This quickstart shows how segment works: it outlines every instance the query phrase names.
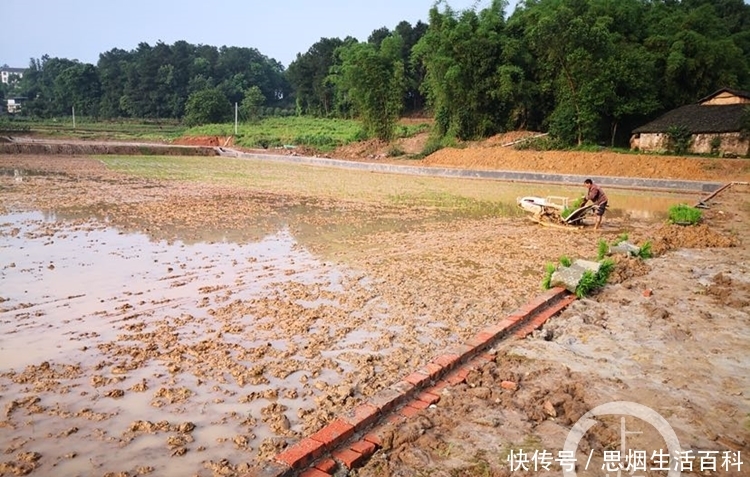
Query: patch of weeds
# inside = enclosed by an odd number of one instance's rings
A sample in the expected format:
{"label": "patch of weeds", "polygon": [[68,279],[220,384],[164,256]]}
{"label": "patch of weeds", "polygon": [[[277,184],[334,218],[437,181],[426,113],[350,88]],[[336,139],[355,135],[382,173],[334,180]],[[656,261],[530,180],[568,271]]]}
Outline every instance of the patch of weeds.
{"label": "patch of weeds", "polygon": [[674,224],[683,225],[694,225],[698,223],[702,220],[702,210],[684,204],[678,204],[669,208],[669,222]]}
{"label": "patch of weeds", "polygon": [[562,266],[567,267],[571,266],[572,262],[572,260],[567,256],[561,256],[559,260],[559,261]]}
{"label": "patch of weeds", "polygon": [[405,155],[405,151],[404,151],[399,147],[395,145],[389,148],[388,153],[387,152],[388,157],[400,157]]}
{"label": "patch of weeds", "polygon": [[613,243],[613,246],[616,246],[624,242],[628,241],[629,237],[627,233],[622,233],[624,234],[620,234]]}

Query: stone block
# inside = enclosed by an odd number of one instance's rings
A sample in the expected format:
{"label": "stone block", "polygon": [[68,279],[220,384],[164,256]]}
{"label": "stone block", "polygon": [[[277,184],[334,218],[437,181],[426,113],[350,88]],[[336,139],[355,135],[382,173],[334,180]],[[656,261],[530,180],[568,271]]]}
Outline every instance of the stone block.
{"label": "stone block", "polygon": [[620,244],[610,247],[609,252],[611,254],[622,254],[628,256],[638,256],[640,252],[640,248],[628,242],[621,242]]}

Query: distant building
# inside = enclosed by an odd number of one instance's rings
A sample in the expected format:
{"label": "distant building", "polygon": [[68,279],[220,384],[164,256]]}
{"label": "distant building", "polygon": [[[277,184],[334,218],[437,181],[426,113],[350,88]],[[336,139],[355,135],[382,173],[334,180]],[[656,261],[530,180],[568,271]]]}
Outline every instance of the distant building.
{"label": "distant building", "polygon": [[0,69],[0,82],[5,84],[9,84],[14,76],[18,80],[22,78],[26,70],[27,69],[21,68],[14,68],[7,67]]}
{"label": "distant building", "polygon": [[7,99],[7,109],[8,113],[13,114],[20,113],[22,109],[22,103],[28,98],[22,97],[17,97],[15,98],[11,98]]}
{"label": "distant building", "polygon": [[693,104],[686,105],[668,112],[655,120],[635,129],[631,138],[631,148],[646,151],[669,151],[670,137],[669,131],[673,127],[683,128],[691,135],[689,152],[696,154],[705,154],[716,153],[729,156],[747,156],[750,152],[750,141],[741,130],[743,116],[750,107],[750,92],[736,90],[728,88],[723,88]]}

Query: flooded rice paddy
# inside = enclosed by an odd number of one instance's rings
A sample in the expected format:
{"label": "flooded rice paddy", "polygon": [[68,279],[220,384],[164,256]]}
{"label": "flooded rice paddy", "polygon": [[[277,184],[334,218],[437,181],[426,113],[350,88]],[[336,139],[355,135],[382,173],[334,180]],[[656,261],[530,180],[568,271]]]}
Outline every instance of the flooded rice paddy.
{"label": "flooded rice paddy", "polygon": [[[466,212],[404,212],[403,218],[371,208],[341,210],[311,206],[292,200],[255,209],[257,214],[231,214],[232,206],[221,193],[211,197],[223,212],[208,223],[185,221],[177,226],[154,213],[190,209],[192,202],[177,192],[155,208],[115,210],[115,206],[45,208],[44,212],[6,203],[0,223],[0,441],[5,455],[0,473],[31,472],[40,475],[103,475],[114,473],[166,475],[235,475],[311,432],[447,348],[460,343],[477,330],[537,292],[544,261],[583,247],[594,249],[594,236],[541,230],[521,219]],[[616,191],[609,230],[614,234],[630,227],[646,227],[663,219],[667,207],[688,197]],[[528,195],[528,186],[492,184],[506,210],[513,210],[516,196]],[[62,193],[71,176],[42,175],[47,193]],[[36,180],[31,174],[2,178],[7,191]],[[572,190],[535,186],[534,195],[561,195]],[[116,200],[136,202],[126,190]]]}

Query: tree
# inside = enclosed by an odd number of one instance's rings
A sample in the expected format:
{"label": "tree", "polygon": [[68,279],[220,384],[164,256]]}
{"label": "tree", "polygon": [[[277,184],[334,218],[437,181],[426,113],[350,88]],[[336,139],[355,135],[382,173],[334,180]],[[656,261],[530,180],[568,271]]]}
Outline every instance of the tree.
{"label": "tree", "polygon": [[463,139],[482,137],[495,133],[508,123],[512,107],[507,95],[502,94],[499,72],[502,66],[505,21],[504,16],[505,1],[493,0],[490,7],[478,13],[470,9],[457,14],[448,5],[441,13],[436,4],[430,11],[430,22],[427,31],[414,48],[414,59],[425,68],[426,73],[423,90],[434,112],[438,134]]}
{"label": "tree", "polygon": [[340,100],[350,101],[362,121],[366,133],[385,141],[392,140],[403,104],[403,96],[405,89],[404,65],[401,59],[401,51],[402,39],[397,35],[392,35],[382,41],[379,47],[369,43],[354,43],[341,47],[339,52],[342,62],[340,70],[333,73],[332,81],[337,87]]}
{"label": "tree", "polygon": [[252,86],[246,90],[240,106],[240,110],[243,116],[244,117],[252,121],[257,120],[260,116],[260,109],[266,101],[266,99],[258,86]]}
{"label": "tree", "polygon": [[232,112],[232,107],[228,100],[222,91],[217,88],[212,88],[193,93],[189,97],[186,104],[184,121],[186,125],[191,126],[224,122],[230,119]]}
{"label": "tree", "polygon": [[335,92],[333,86],[328,80],[331,69],[337,62],[335,51],[346,43],[342,40],[337,38],[322,38],[303,54],[298,54],[296,58],[289,66],[286,72],[286,78],[293,89],[298,112],[302,114],[308,114],[318,116],[328,116],[333,113]]}

